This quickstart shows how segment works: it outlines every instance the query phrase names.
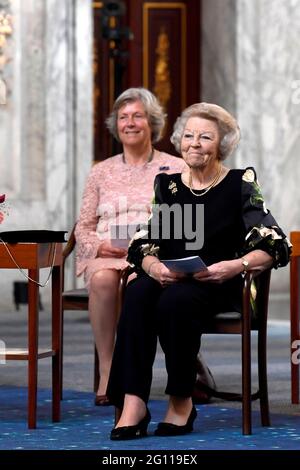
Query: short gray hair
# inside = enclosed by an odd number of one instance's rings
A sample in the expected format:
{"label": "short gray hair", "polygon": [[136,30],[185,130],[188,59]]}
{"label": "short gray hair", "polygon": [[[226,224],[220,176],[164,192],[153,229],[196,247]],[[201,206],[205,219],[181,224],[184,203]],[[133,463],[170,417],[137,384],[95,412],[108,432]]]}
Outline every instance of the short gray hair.
{"label": "short gray hair", "polygon": [[130,88],[124,91],[116,100],[111,113],[105,122],[111,134],[119,141],[120,141],[118,134],[117,125],[118,112],[121,107],[128,103],[139,101],[143,104],[151,132],[151,142],[156,143],[161,139],[166,120],[166,115],[163,110],[163,109],[155,95],[145,88],[140,87],[138,88]]}
{"label": "short gray hair", "polygon": [[194,104],[185,109],[175,122],[173,133],[170,139],[178,152],[181,153],[181,141],[187,120],[192,117],[198,117],[214,121],[217,124],[221,138],[219,148],[220,159],[224,160],[231,154],[238,144],[240,139],[240,129],[236,120],[230,113],[220,106],[214,104],[202,102]]}

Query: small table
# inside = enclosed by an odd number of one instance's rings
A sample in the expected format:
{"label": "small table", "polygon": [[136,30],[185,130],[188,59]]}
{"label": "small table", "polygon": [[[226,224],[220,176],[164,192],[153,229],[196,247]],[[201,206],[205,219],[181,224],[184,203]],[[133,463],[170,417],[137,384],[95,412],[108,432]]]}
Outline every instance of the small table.
{"label": "small table", "polygon": [[[60,421],[61,362],[62,326],[62,243],[21,243],[11,244],[7,243],[6,245],[14,259],[20,268],[28,270],[29,281],[28,290],[28,349],[22,350],[23,349],[6,350],[4,356],[5,360],[28,360],[28,426],[30,430],[36,428],[37,391],[38,359],[46,357],[52,357],[52,420],[56,422]],[[51,269],[53,265],[52,278],[52,349],[38,350],[39,314],[39,286],[34,282],[39,282],[39,271],[42,267]],[[0,269],[17,269],[16,265],[9,255],[4,244],[0,242]]]}

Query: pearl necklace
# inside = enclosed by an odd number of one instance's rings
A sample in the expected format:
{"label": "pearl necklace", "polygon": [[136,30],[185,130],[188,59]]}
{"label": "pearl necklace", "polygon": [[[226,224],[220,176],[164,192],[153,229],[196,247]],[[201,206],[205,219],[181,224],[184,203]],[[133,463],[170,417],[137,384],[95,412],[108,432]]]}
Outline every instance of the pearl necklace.
{"label": "pearl necklace", "polygon": [[189,189],[192,194],[198,197],[205,195],[208,191],[216,185],[221,175],[222,171],[222,164],[220,163],[218,172],[217,173],[211,184],[206,188],[204,192],[200,193],[196,193],[193,191],[192,184],[192,173],[190,169],[189,176]]}

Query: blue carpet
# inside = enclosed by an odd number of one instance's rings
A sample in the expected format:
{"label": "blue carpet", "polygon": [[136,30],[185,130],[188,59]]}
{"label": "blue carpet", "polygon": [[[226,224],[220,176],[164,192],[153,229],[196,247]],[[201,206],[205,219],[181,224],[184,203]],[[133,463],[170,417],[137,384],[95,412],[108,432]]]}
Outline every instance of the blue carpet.
{"label": "blue carpet", "polygon": [[272,450],[276,449],[293,450],[300,448],[300,416],[277,415],[271,414],[272,427],[264,428],[260,426],[259,412],[253,412],[253,435],[244,437],[241,433],[241,409],[226,408],[226,406],[204,405],[197,406],[198,416],[195,422],[194,432],[184,436],[168,438],[156,437],[153,433],[158,421],[163,417],[166,406],[166,402],[159,400],[150,401],[149,406],[152,415],[152,419],[148,430],[150,435],[146,438],[131,441],[115,442],[109,440],[109,434],[113,424],[113,407],[94,407],[93,402],[93,395],[89,393],[72,391],[66,391],[62,403],[62,419],[60,423],[51,423],[51,397],[50,390],[38,390],[38,426],[36,430],[27,430],[27,388],[0,387],[0,420],[1,424],[0,437],[0,450],[15,450],[21,449],[32,450],[151,450]]}

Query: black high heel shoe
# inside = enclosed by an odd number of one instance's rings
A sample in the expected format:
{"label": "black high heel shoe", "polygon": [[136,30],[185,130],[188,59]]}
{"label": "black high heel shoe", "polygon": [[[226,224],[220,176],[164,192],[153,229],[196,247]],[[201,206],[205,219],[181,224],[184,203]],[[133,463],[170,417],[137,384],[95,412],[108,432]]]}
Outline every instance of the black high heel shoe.
{"label": "black high heel shoe", "polygon": [[127,440],[134,439],[147,436],[147,428],[151,418],[150,412],[147,408],[145,417],[141,421],[135,425],[129,426],[125,426],[112,429],[110,436],[110,440]]}
{"label": "black high heel shoe", "polygon": [[172,423],[162,422],[159,423],[154,433],[157,436],[174,436],[186,434],[193,431],[193,423],[197,416],[197,412],[194,406],[193,407],[185,425],[176,425]]}

